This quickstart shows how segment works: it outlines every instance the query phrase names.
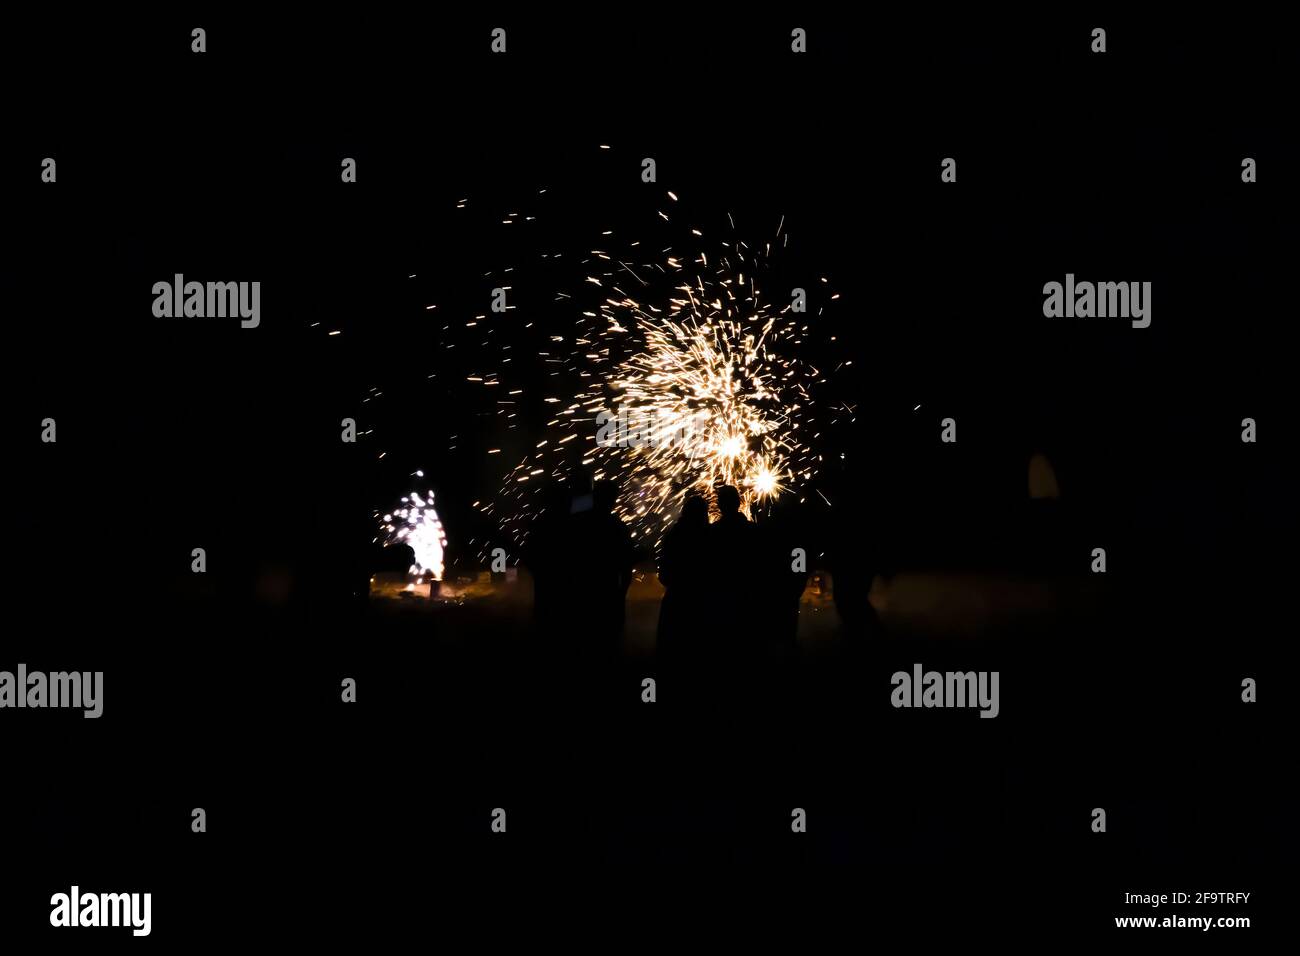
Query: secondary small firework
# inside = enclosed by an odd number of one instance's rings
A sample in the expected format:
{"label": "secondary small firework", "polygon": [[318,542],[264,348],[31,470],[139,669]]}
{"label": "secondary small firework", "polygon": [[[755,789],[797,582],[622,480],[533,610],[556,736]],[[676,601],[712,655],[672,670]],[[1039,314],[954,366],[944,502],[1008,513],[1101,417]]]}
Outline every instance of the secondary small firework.
{"label": "secondary small firework", "polygon": [[409,573],[418,577],[428,574],[432,580],[442,581],[447,540],[442,524],[434,507],[434,496],[430,491],[424,494],[414,491],[401,498],[401,507],[381,516],[381,528],[386,536],[384,545],[405,544],[413,550],[414,562],[409,569]]}

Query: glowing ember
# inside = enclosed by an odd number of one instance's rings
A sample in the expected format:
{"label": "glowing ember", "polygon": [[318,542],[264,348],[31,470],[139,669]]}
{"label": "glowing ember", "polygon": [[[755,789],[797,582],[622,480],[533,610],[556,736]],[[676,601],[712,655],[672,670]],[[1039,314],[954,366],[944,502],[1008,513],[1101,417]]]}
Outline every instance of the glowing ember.
{"label": "glowing ember", "polygon": [[441,581],[444,571],[444,554],[447,542],[441,522],[433,506],[433,493],[422,496],[415,491],[401,499],[403,506],[392,513],[382,516],[381,525],[387,536],[385,546],[401,543],[410,546],[414,553],[415,563],[410,566],[409,573],[418,576],[428,573],[433,580]]}

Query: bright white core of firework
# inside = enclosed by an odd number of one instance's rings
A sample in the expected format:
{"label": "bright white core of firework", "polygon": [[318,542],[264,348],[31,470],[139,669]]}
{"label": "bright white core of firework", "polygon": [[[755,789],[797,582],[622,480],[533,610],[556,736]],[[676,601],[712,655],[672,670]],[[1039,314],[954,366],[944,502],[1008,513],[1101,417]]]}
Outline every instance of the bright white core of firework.
{"label": "bright white core of firework", "polygon": [[409,570],[412,575],[430,574],[433,580],[442,580],[444,569],[444,555],[447,542],[446,536],[433,504],[433,493],[422,496],[415,491],[401,499],[403,507],[383,516],[383,529],[387,534],[386,544],[404,543],[412,548],[415,559]]}

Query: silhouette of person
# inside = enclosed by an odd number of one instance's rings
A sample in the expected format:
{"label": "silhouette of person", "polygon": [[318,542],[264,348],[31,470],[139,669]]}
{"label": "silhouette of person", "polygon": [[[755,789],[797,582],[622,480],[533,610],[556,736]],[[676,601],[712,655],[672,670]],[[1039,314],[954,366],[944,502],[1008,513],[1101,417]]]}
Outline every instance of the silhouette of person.
{"label": "silhouette of person", "polygon": [[[797,639],[799,606],[807,581],[807,541],[801,541],[789,506],[782,502],[771,502],[765,514],[756,507],[753,512],[761,519],[755,523],[758,591],[756,598],[756,630],[766,652],[786,658],[797,650]],[[795,548],[803,548],[803,555],[796,555]]]}
{"label": "silhouette of person", "polygon": [[685,498],[679,519],[664,539],[658,573],[665,590],[660,609],[657,644],[658,661],[665,666],[673,667],[698,650],[697,644],[702,627],[703,604],[707,596],[706,540],[709,531],[708,504],[701,496],[691,491]]}
{"label": "silhouette of person", "polygon": [[584,648],[600,659],[611,659],[620,650],[625,618],[626,595],[631,582],[634,559],[634,550],[629,529],[613,512],[618,492],[617,485],[608,481],[600,481],[593,488],[590,509],[574,516],[570,541],[572,567],[577,576],[580,605],[571,623]]}
{"label": "silhouette of person", "polygon": [[740,495],[735,487],[725,485],[715,488],[715,502],[719,517],[709,528],[707,553],[714,590],[708,637],[718,663],[751,650],[755,644],[754,625],[758,612],[751,597],[759,583],[754,577],[757,539],[754,527],[740,510]]}
{"label": "silhouette of person", "polygon": [[844,632],[851,646],[864,647],[867,639],[878,636],[884,631],[878,615],[868,596],[876,577],[888,574],[878,543],[850,518],[838,525],[830,550],[830,569],[832,577],[832,595],[835,606],[844,626]]}
{"label": "silhouette of person", "polygon": [[553,634],[567,616],[563,603],[571,598],[573,582],[569,578],[569,557],[566,552],[569,540],[570,512],[570,496],[565,486],[552,486],[543,493],[541,510],[531,525],[530,534],[523,549],[523,561],[532,575],[534,588],[533,618],[535,627],[547,635]]}

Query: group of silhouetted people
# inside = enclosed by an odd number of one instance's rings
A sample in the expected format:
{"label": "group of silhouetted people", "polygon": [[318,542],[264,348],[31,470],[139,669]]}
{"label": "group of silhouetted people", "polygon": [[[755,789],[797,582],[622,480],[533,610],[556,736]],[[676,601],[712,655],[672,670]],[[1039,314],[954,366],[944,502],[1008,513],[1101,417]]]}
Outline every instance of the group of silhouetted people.
{"label": "group of silhouetted people", "polygon": [[723,485],[714,490],[715,519],[710,523],[709,502],[697,495],[687,496],[680,518],[664,539],[658,574],[665,589],[658,627],[658,655],[662,666],[707,669],[793,653],[796,647],[799,603],[807,581],[807,557],[784,511],[773,508],[757,523],[744,515],[738,490]]}
{"label": "group of silhouetted people", "polygon": [[[714,488],[710,521],[710,501],[697,493],[687,494],[679,519],[663,540],[657,569],[665,590],[658,623],[657,655],[660,668],[701,671],[794,653],[800,600],[807,580],[807,556],[786,511],[773,505],[751,520],[742,512],[740,493],[732,486]],[[620,655],[627,593],[636,555],[629,530],[614,513],[618,487],[601,481],[588,496],[553,488],[532,528],[523,559],[533,574],[535,623],[556,649],[579,655],[587,660],[611,659]]]}

